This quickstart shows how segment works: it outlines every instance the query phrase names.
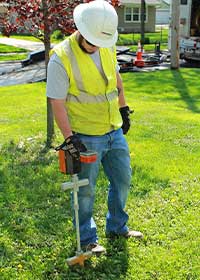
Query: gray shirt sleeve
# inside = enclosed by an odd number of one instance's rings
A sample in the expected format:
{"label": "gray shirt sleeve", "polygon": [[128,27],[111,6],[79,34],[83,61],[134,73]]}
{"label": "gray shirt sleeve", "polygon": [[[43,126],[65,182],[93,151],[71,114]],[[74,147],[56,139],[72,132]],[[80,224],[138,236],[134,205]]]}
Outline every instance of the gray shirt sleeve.
{"label": "gray shirt sleeve", "polygon": [[50,59],[49,64],[48,62],[47,77],[47,82],[46,93],[47,97],[53,98],[56,99],[64,99],[66,98],[69,87],[69,78],[63,65],[61,61],[57,55],[55,54],[53,54]]}

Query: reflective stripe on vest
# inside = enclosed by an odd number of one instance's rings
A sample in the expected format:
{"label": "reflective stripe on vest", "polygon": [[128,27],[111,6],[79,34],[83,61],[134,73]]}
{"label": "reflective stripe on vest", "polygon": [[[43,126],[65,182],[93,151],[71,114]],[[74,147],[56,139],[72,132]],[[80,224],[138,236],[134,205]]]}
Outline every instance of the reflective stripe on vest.
{"label": "reflective stripe on vest", "polygon": [[85,89],[84,88],[84,87],[81,74],[78,65],[76,58],[71,48],[69,41],[66,41],[66,43],[64,47],[64,49],[68,56],[69,60],[70,61],[73,73],[79,81],[79,88]]}
{"label": "reflective stripe on vest", "polygon": [[88,94],[84,92],[80,92],[80,94],[81,95],[77,96],[70,94],[67,95],[67,102],[72,102],[83,103],[99,103],[109,101],[109,102],[116,98],[118,95],[117,91],[113,91],[113,92],[103,95],[102,94],[96,95],[88,95]]}

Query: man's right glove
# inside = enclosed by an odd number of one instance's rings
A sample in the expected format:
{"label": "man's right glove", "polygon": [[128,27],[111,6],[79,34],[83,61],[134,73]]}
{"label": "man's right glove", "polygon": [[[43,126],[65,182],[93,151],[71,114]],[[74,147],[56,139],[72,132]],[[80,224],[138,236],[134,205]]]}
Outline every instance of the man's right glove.
{"label": "man's right glove", "polygon": [[130,114],[134,112],[133,110],[130,110],[129,106],[124,106],[126,107],[122,107],[119,109],[122,119],[123,123],[122,126],[123,134],[126,134],[128,131],[131,125]]}
{"label": "man's right glove", "polygon": [[65,140],[60,146],[56,148],[56,150],[63,149],[63,150],[67,150],[72,157],[78,160],[80,156],[80,152],[84,152],[88,150],[87,149],[86,147],[81,141],[78,137],[77,135],[72,135],[65,139]]}

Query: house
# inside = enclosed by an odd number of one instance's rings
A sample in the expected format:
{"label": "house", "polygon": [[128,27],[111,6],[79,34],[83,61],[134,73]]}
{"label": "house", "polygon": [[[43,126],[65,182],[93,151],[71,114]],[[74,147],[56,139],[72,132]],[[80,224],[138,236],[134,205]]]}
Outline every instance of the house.
{"label": "house", "polygon": [[170,0],[160,0],[160,4],[157,6],[156,13],[156,24],[161,25],[169,24],[170,16]]}
{"label": "house", "polygon": [[[117,8],[118,18],[119,18],[118,29],[119,33],[133,33],[140,32],[141,28],[141,0],[121,0],[120,3],[121,5]],[[146,5],[145,20],[145,32],[155,32],[156,9],[157,4],[159,4],[160,0],[145,0]]]}

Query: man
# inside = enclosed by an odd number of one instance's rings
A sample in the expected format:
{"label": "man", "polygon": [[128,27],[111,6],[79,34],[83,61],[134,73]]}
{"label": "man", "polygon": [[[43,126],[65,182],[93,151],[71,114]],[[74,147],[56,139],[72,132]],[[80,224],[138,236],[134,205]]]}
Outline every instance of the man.
{"label": "man", "polygon": [[95,253],[101,253],[105,251],[104,247],[98,244],[96,225],[93,218],[93,206],[95,194],[95,187],[100,165],[101,163],[109,181],[108,204],[108,213],[106,219],[106,235],[113,236],[136,237],[141,238],[143,233],[136,231],[130,231],[127,226],[128,216],[124,209],[130,185],[131,178],[130,159],[128,147],[124,135],[128,132],[130,125],[130,121],[129,117],[130,111],[125,100],[123,87],[117,63],[115,50],[114,46],[117,40],[118,35],[117,30],[118,18],[115,10],[107,1],[99,0],[78,5],[75,9],[73,15],[77,30],[67,39],[55,47],[48,66],[47,87],[47,96],[51,98],[51,102],[56,122],[65,139],[64,143],[71,156],[76,158],[80,156],[80,152],[86,149],[96,151],[98,154],[97,162],[90,164],[83,164],[78,178],[89,178],[89,186],[80,188],[78,196],[79,202],[79,217],[81,245]]}

